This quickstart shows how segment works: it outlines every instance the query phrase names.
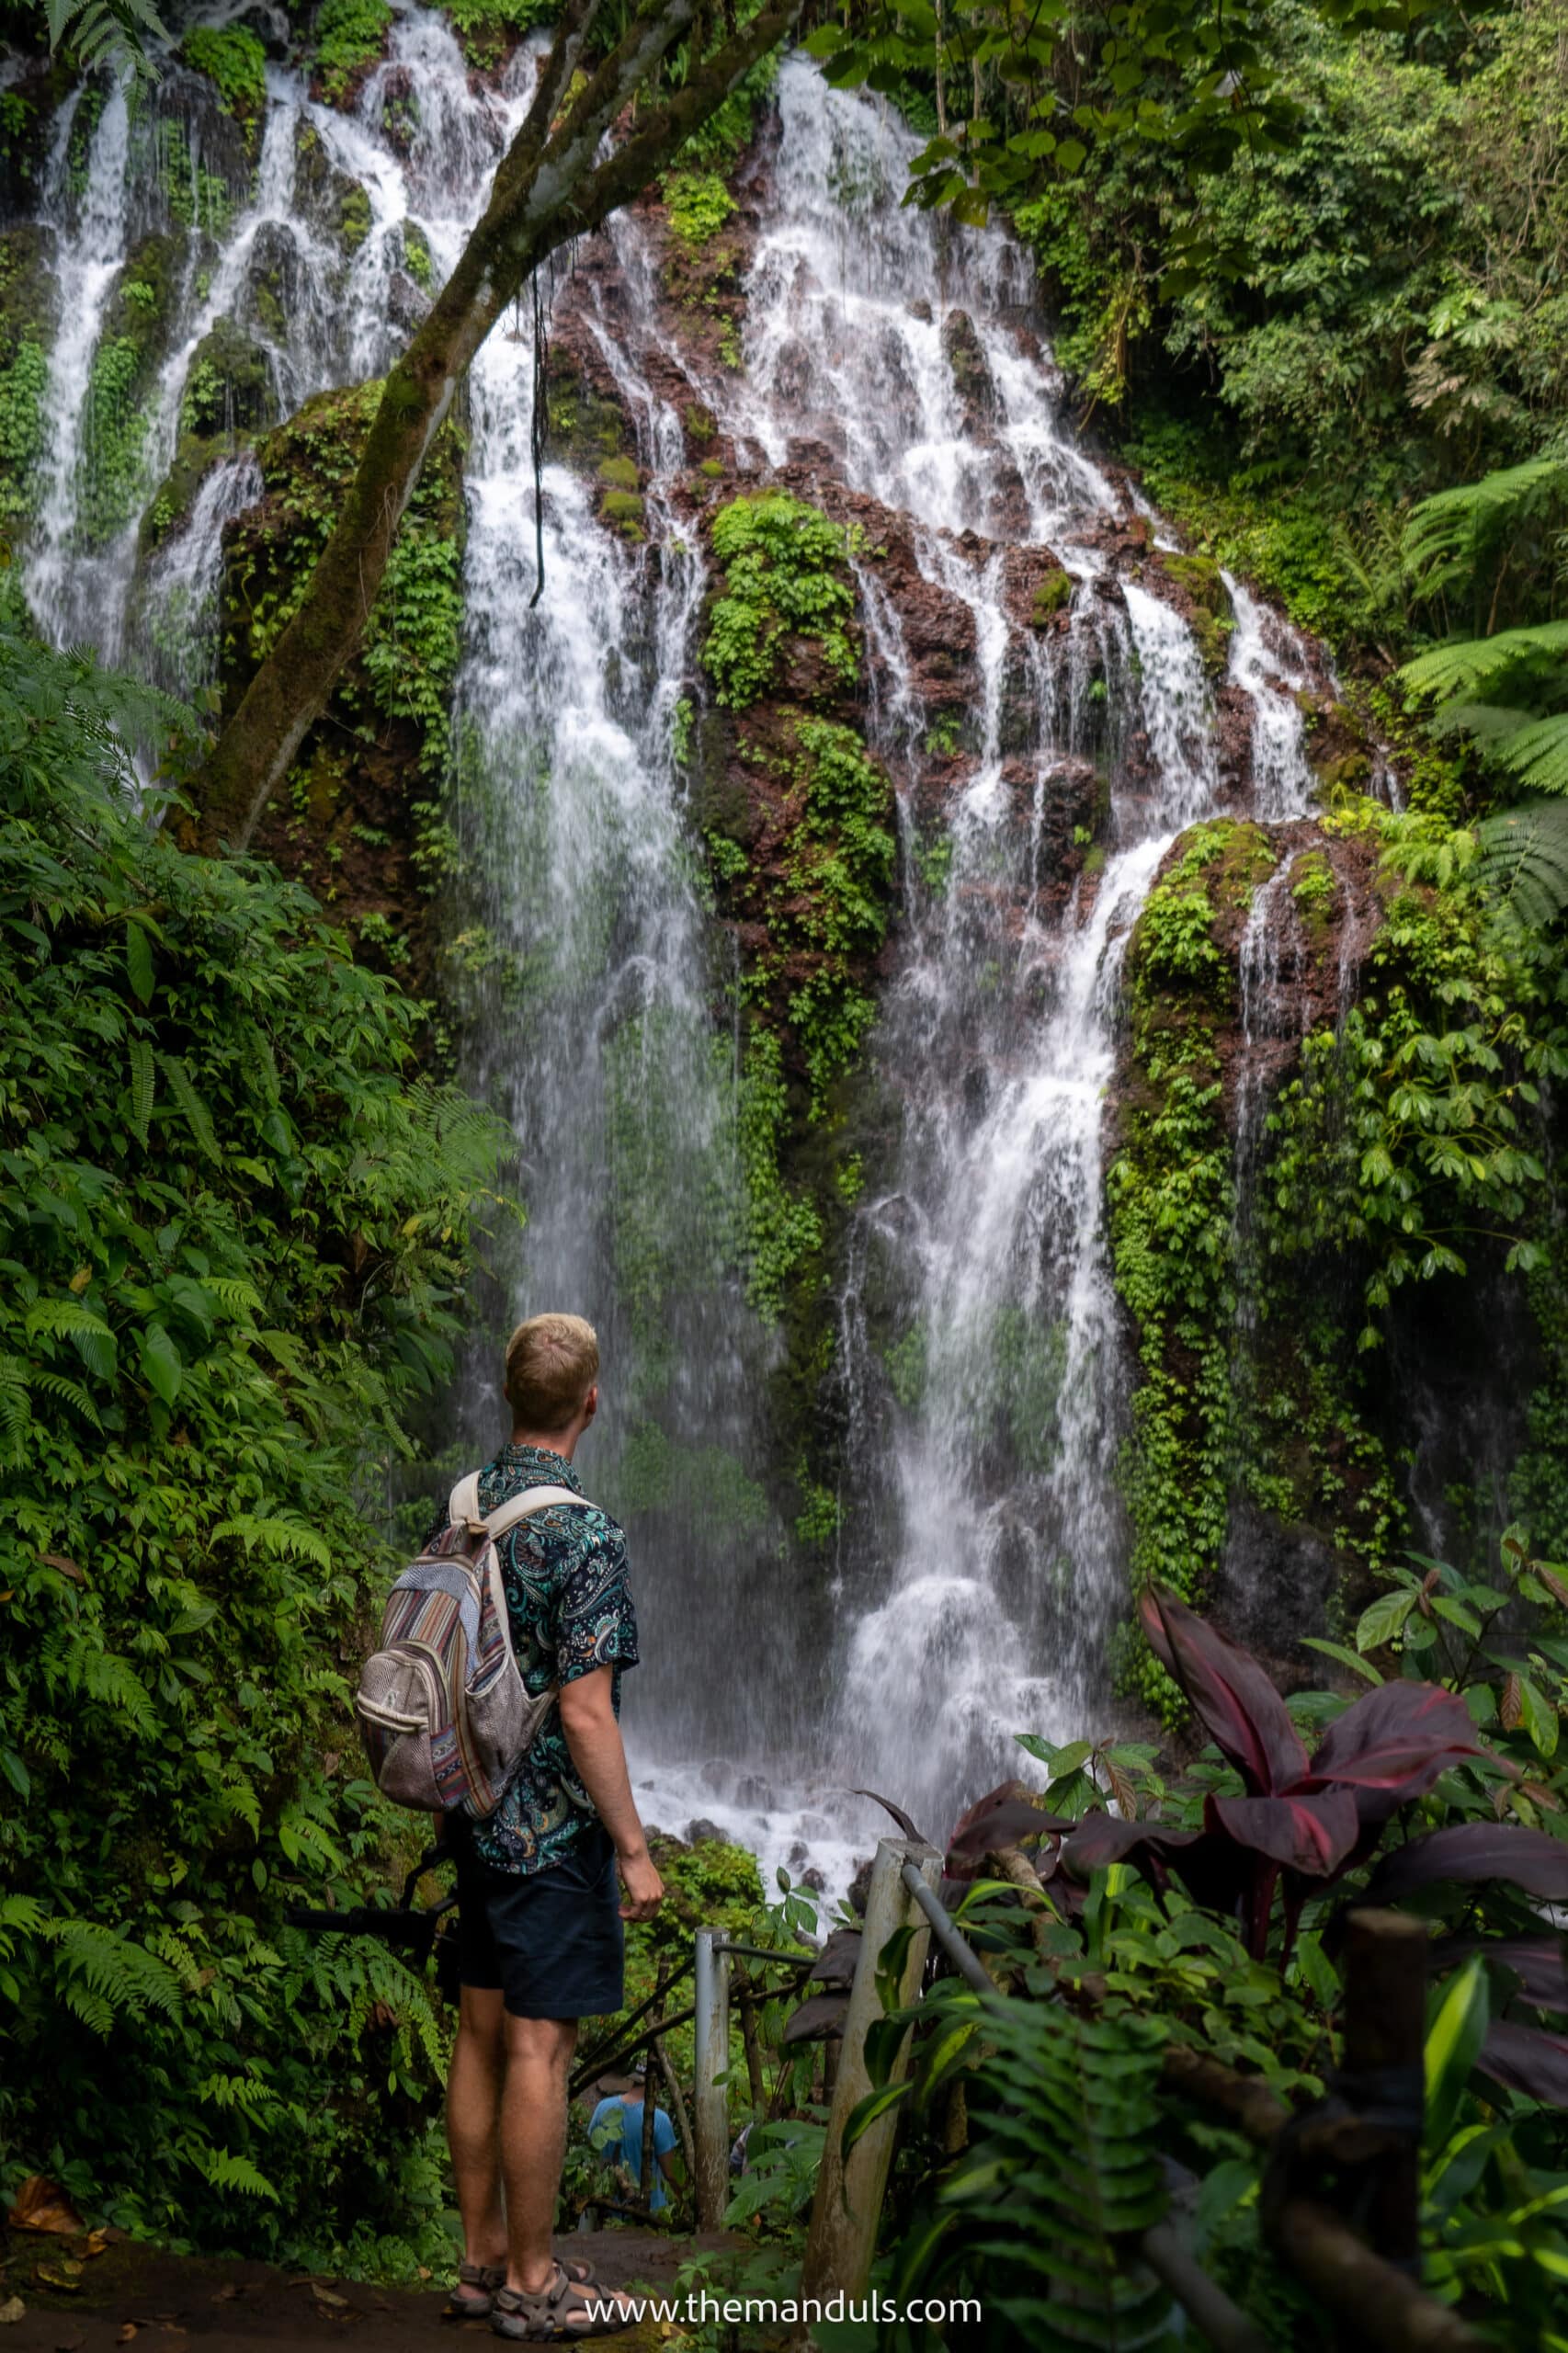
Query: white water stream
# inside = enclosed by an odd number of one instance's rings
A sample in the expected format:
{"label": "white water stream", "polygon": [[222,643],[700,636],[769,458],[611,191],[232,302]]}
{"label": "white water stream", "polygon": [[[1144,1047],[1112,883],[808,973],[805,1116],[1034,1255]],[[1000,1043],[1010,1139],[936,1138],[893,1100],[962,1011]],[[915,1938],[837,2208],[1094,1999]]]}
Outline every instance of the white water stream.
{"label": "white water stream", "polygon": [[[544,597],[535,608],[529,349],[498,330],[472,376],[466,648],[454,715],[450,815],[483,883],[464,938],[488,1014],[475,1077],[516,1127],[529,1227],[494,1315],[570,1302],[594,1316],[605,1342],[609,1407],[582,1467],[631,1528],[646,1659],[628,1695],[645,1811],[672,1830],[704,1816],[796,1870],[808,1859],[836,1886],[878,1820],[845,1787],[869,1779],[942,1836],[959,1804],[1018,1765],[1016,1730],[1063,1738],[1109,1724],[1102,1644],[1118,1603],[1125,1540],[1114,1472],[1125,1427],[1122,1357],[1103,1227],[1104,1118],[1124,942],[1170,841],[1217,802],[1214,703],[1190,630],[1152,585],[1116,580],[1095,540],[1123,501],[1062,421],[1053,370],[1029,325],[1028,267],[1004,236],[955,232],[899,202],[913,140],[885,110],[840,95],[800,59],[782,69],[778,131],[750,279],[743,369],[692,373],[693,388],[762,472],[801,449],[909,518],[923,576],[972,620],[974,689],[942,822],[949,847],[925,881],[928,711],[895,605],[860,566],[873,731],[899,782],[904,915],[867,1081],[898,1108],[886,1164],[856,1216],[839,1306],[839,1373],[852,1437],[834,1585],[816,1597],[762,1493],[759,1404],[773,1343],[741,1301],[733,1040],[714,1027],[715,959],[671,740],[677,704],[691,692],[705,574],[669,488],[685,458],[678,417],[653,388],[670,352],[642,227],[615,225],[622,302],[575,288],[652,469],[646,553],[602,528],[579,474],[548,468]],[[474,85],[443,21],[407,8],[351,117],[312,103],[298,74],[274,67],[255,184],[222,240],[205,240],[147,407],[147,497],[173,455],[190,361],[218,320],[237,317],[266,351],[280,415],[314,390],[381,369],[402,342],[404,238],[417,222],[438,278],[454,261],[532,84],[526,54],[494,94]],[[134,525],[92,561],[74,552],[90,365],[127,246],[125,106],[111,99],[94,128],[81,200],[67,192],[70,100],[57,125],[42,210],[57,230],[62,327],[51,362],[51,443],[26,578],[44,625],[115,651],[132,642],[183,689],[208,678],[222,526],[256,490],[253,461],[238,452],[208,474],[183,531],[142,575]],[[1236,586],[1231,677],[1253,699],[1260,817],[1297,814],[1305,787],[1293,647]],[[1006,547],[1051,547],[1075,583],[1069,625],[1043,635],[1021,627],[1007,601]],[[306,134],[369,200],[369,228],[347,265],[300,179]],[[1062,889],[1048,821],[1087,763],[1099,801],[1095,855]],[[495,1404],[488,1358],[465,1404],[465,1444],[489,1442]],[[952,359],[960,331],[983,364],[963,393]],[[388,93],[407,87],[417,104],[389,138]]]}

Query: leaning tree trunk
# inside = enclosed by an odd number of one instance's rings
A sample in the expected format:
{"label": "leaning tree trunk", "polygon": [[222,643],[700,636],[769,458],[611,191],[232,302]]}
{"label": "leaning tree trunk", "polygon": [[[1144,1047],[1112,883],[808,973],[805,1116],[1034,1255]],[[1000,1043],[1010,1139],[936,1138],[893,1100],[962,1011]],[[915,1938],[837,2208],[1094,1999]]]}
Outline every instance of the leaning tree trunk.
{"label": "leaning tree trunk", "polygon": [[496,173],[490,202],[435,304],[387,379],[358,466],[301,602],[222,733],[203,769],[197,836],[201,848],[243,851],[360,638],[383,575],[399,523],[459,385],[490,328],[543,259],[568,240],[597,226],[642,190],[798,18],[804,0],[773,0],[600,161],[603,140],[662,58],[699,15],[699,0],[660,0],[651,15],[641,16],[556,119],[601,0],[572,0],[545,63],[529,112]]}

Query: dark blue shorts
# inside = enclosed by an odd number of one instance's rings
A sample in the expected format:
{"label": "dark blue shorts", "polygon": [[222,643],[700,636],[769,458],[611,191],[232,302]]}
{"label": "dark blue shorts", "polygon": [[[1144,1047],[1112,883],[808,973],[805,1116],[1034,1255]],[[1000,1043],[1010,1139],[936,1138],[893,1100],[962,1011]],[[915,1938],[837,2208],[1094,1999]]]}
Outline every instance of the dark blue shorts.
{"label": "dark blue shorts", "polygon": [[528,1874],[488,1870],[460,1845],[458,1856],[458,1957],[460,1983],[479,1989],[501,1989],[506,2011],[521,2018],[566,2019],[613,2015],[623,2006],[624,1939],[613,1844],[602,1824],[587,1827],[562,1860],[542,1870]]}

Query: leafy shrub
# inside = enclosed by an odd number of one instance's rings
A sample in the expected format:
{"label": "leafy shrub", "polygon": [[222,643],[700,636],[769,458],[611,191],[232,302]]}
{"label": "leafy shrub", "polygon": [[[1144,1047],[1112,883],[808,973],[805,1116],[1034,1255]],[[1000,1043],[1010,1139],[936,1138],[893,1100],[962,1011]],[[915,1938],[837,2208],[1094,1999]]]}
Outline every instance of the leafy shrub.
{"label": "leafy shrub", "polygon": [[855,607],[854,590],[846,572],[851,535],[818,510],[780,491],[737,498],[717,513],[710,527],[713,551],[725,572],[724,591],[712,604],[702,657],[722,704],[743,710],[763,694],[773,678],[778,643],[790,631],[817,640],[832,672],[848,683],[858,673],[858,656],[848,631]]}
{"label": "leafy shrub", "polygon": [[663,185],[670,228],[687,244],[700,245],[719,233],[737,207],[722,179],[713,172],[680,171],[668,176]]}
{"label": "leafy shrub", "polygon": [[477,1106],[406,1076],[415,1009],[390,983],[356,966],[309,896],[260,864],[195,858],[140,811],[125,740],[178,737],[179,711],[31,642],[12,609],[0,610],[0,1250],[6,1274],[0,1302],[0,1767],[14,1799],[0,1819],[0,2165],[6,2179],[43,2167],[121,2224],[186,2241],[366,2259],[389,2233],[405,2248],[431,2222],[437,2186],[419,2121],[430,2113],[441,2033],[421,1982],[377,1946],[330,1938],[313,1948],[281,1921],[290,1900],[351,1902],[388,1856],[389,1824],[352,1756],[344,1681],[390,1556],[380,1528],[413,1407],[448,1378],[469,1233],[504,1139]]}
{"label": "leafy shrub", "polygon": [[232,26],[222,28],[203,26],[191,28],[182,40],[181,53],[192,69],[210,77],[217,85],[224,111],[245,119],[259,115],[266,104],[266,51],[260,39],[244,26]]}
{"label": "leafy shrub", "polygon": [[324,95],[330,103],[338,104],[348,95],[357,76],[381,55],[392,17],[388,0],[324,0],[316,18],[315,38],[316,64]]}

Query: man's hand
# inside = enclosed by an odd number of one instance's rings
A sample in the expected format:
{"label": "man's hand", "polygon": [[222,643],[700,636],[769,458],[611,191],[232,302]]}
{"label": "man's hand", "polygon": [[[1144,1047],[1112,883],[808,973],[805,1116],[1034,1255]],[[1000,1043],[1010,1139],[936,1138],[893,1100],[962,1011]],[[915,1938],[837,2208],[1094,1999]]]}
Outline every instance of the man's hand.
{"label": "man's hand", "polygon": [[620,1916],[625,1920],[646,1920],[653,1917],[664,1897],[663,1882],[648,1851],[644,1847],[617,1858],[625,1895],[620,1906]]}

